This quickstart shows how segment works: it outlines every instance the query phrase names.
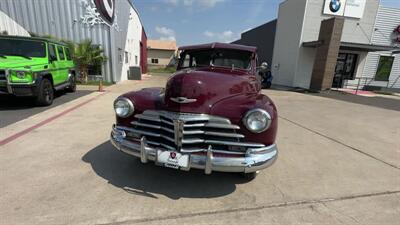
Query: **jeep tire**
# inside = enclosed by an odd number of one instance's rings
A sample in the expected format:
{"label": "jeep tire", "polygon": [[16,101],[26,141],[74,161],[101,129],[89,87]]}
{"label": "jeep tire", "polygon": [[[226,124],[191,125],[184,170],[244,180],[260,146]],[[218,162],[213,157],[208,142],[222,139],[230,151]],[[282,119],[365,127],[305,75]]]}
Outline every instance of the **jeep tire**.
{"label": "jeep tire", "polygon": [[67,92],[76,92],[76,79],[74,75],[71,75],[69,78],[69,84],[67,88],[66,89]]}
{"label": "jeep tire", "polygon": [[48,106],[52,104],[53,103],[54,95],[54,91],[53,86],[50,80],[45,78],[43,79],[42,79],[38,87],[38,91],[36,99],[36,104],[39,106]]}

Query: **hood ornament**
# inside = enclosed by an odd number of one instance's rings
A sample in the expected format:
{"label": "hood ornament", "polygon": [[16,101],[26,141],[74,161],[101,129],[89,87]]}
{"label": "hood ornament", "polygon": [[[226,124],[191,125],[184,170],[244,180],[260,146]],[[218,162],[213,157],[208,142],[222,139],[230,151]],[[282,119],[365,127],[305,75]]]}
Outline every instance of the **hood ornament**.
{"label": "hood ornament", "polygon": [[169,99],[177,103],[182,104],[190,103],[195,102],[198,100],[196,99],[189,99],[185,97],[176,97],[174,98],[172,97]]}

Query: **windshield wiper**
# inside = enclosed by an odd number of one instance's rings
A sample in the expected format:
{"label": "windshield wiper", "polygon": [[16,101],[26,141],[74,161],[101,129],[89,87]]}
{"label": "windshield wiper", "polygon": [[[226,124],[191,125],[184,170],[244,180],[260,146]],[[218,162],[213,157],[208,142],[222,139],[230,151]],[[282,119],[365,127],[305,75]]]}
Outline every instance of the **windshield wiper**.
{"label": "windshield wiper", "polygon": [[6,60],[7,57],[5,55],[1,54],[0,55],[1,58],[5,58]]}
{"label": "windshield wiper", "polygon": [[31,60],[32,58],[28,56],[21,54],[11,54],[9,55],[15,56],[19,56],[24,58],[29,59]]}

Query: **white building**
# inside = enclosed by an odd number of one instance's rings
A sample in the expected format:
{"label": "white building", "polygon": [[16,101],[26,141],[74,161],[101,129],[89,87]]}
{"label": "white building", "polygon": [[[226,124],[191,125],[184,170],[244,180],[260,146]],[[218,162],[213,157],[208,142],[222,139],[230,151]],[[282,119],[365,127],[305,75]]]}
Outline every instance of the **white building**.
{"label": "white building", "polygon": [[366,85],[370,88],[379,87],[400,88],[400,9],[382,7],[379,0],[286,0],[280,4],[277,19],[241,34],[241,39],[233,43],[257,46],[263,60],[271,62],[271,70],[274,77],[273,83],[286,86],[320,90],[325,90],[334,87],[353,87],[359,83],[361,87]]}
{"label": "white building", "polygon": [[129,67],[140,67],[145,74],[147,67],[147,38],[141,21],[138,12],[130,0],[48,0],[44,1],[8,0],[0,0],[0,32],[5,31],[10,35],[20,35],[27,36],[28,32],[40,35],[50,35],[62,39],[78,42],[88,39],[92,40],[93,44],[101,46],[104,50],[108,60],[101,69],[102,77],[108,81],[117,82],[128,79]]}

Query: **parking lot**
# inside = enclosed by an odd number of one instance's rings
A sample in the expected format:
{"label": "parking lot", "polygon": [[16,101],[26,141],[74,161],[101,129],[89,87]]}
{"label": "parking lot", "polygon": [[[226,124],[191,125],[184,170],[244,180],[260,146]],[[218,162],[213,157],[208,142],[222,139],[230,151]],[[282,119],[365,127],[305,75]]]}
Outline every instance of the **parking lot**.
{"label": "parking lot", "polygon": [[[108,141],[111,127],[115,118],[112,106],[113,100],[124,92],[152,86],[164,86],[168,75],[153,75],[150,79],[139,81],[128,81],[108,87],[106,93],[92,92],[34,114],[23,120],[17,120],[0,128],[0,224],[190,224],[194,223],[207,224],[306,224],[310,223],[325,224],[397,224],[400,219],[400,111],[395,107],[381,107],[375,104],[371,105],[316,94],[307,94],[277,90],[264,90],[277,105],[279,116],[278,146],[280,155],[276,163],[271,167],[261,172],[255,180],[247,183],[237,174],[214,173],[206,176],[202,171],[183,172],[155,166],[151,163],[141,164],[139,160],[115,150]],[[387,104],[400,104],[400,98]]]}
{"label": "parking lot", "polygon": [[34,99],[30,98],[16,98],[10,95],[0,95],[0,116],[1,114],[0,123],[0,128],[2,128],[19,121],[30,117],[52,108],[59,106],[73,100],[92,93],[94,89],[90,87],[88,89],[87,87],[83,88],[81,86],[81,89],[74,93],[67,93],[64,91],[60,91],[56,92],[54,101],[51,106],[43,107],[36,107]]}

